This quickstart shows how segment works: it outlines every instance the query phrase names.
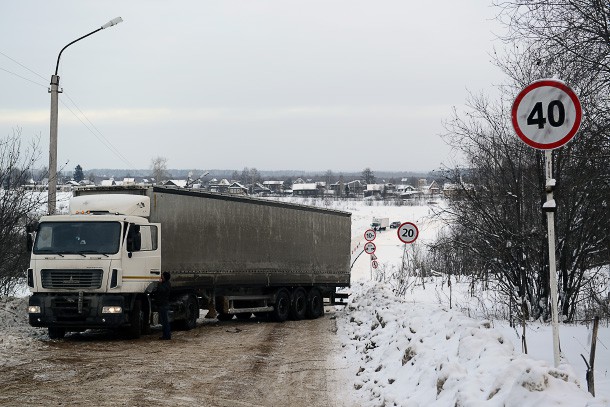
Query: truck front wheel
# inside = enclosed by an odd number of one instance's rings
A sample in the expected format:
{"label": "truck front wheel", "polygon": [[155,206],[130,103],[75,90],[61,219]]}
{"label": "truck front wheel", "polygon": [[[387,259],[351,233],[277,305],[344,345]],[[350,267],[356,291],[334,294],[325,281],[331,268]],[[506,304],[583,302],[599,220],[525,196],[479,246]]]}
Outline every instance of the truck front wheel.
{"label": "truck front wheel", "polygon": [[52,327],[48,327],[48,334],[50,339],[63,339],[64,337],[66,332],[64,328]]}
{"label": "truck front wheel", "polygon": [[289,292],[285,289],[282,289],[277,293],[273,311],[272,310],[273,319],[278,322],[282,322],[287,320],[289,316],[290,310],[291,301]]}
{"label": "truck front wheel", "polygon": [[136,339],[140,338],[143,330],[144,318],[141,304],[140,300],[136,300],[131,311],[129,315],[129,321],[130,325],[127,329],[127,335],[132,339]]}

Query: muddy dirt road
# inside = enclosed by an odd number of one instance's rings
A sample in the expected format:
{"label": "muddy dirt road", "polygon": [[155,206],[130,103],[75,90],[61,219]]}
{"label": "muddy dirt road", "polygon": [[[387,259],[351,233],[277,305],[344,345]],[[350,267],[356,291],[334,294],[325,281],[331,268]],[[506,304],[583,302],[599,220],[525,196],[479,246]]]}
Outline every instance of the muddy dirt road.
{"label": "muddy dirt road", "polygon": [[39,405],[146,406],[352,406],[347,397],[348,384],[344,383],[341,358],[336,357],[340,349],[334,317],[332,311],[319,319],[279,323],[258,321],[253,318],[246,322],[235,320],[224,322],[200,319],[196,329],[184,332],[174,332],[172,342],[158,340],[159,329],[137,340],[127,340],[108,332],[87,332],[83,334],[70,334],[62,341],[37,340],[22,349],[16,349],[10,365],[0,365],[0,406]]}

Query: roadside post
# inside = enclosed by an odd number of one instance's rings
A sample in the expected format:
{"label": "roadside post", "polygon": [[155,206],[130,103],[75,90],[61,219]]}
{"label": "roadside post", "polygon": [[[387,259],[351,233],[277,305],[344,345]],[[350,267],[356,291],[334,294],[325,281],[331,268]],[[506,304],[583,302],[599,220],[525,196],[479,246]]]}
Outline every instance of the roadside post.
{"label": "roadside post", "polygon": [[582,110],[580,102],[574,91],[561,81],[553,79],[543,79],[534,82],[525,87],[517,96],[513,104],[511,113],[513,126],[519,138],[529,146],[545,152],[545,190],[547,199],[541,208],[547,215],[550,285],[553,341],[554,366],[558,368],[560,361],[560,354],[558,320],[558,302],[555,248],[554,214],[556,210],[556,203],[553,197],[553,191],[556,185],[556,181],[553,177],[552,164],[552,150],[561,147],[572,139],[578,130],[582,119]]}
{"label": "roadside post", "polygon": [[[368,241],[364,246],[364,252],[370,255],[371,257],[369,264],[370,268],[370,277],[372,281],[372,267],[373,257],[376,250],[376,246],[372,241]],[[375,256],[375,260],[377,259]]]}
{"label": "roadside post", "polygon": [[419,234],[419,230],[415,224],[411,222],[403,222],[397,229],[397,235],[400,241],[404,242],[402,261],[402,268],[404,269],[407,262],[407,244],[411,244],[416,241]]}
{"label": "roadside post", "polygon": [[[369,229],[364,232],[364,238],[367,243],[373,241],[376,237],[376,231],[373,229]],[[350,270],[352,269],[355,263],[362,253],[366,252],[366,243],[363,248],[352,262],[351,267],[350,265]],[[372,281],[372,269],[370,269],[371,279]],[[359,242],[356,248],[357,249],[361,246]],[[371,250],[370,248],[369,246],[369,250]],[[371,255],[371,257],[373,256],[375,255]],[[373,246],[375,246],[374,243]],[[367,254],[369,254],[368,251]],[[374,253],[374,248],[373,251]]]}

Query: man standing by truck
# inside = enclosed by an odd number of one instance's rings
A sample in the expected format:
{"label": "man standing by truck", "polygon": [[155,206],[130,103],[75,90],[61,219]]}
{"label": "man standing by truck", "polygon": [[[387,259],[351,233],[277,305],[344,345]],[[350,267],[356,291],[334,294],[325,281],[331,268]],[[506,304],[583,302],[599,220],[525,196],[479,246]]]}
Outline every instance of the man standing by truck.
{"label": "man standing by truck", "polygon": [[159,318],[162,328],[163,333],[160,339],[163,340],[171,340],[171,332],[169,318],[169,304],[171,287],[170,280],[171,276],[169,272],[166,271],[161,274],[160,282],[154,292],[154,299],[158,309]]}

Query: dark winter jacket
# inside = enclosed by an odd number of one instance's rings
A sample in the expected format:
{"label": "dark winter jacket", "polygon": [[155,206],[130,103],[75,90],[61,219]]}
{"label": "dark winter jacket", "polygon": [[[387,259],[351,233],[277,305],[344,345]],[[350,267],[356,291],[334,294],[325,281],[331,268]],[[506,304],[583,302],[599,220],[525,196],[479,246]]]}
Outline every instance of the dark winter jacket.
{"label": "dark winter jacket", "polygon": [[165,306],[169,305],[170,293],[171,289],[171,285],[169,281],[163,281],[158,284],[157,287],[153,293],[153,297],[157,306]]}

